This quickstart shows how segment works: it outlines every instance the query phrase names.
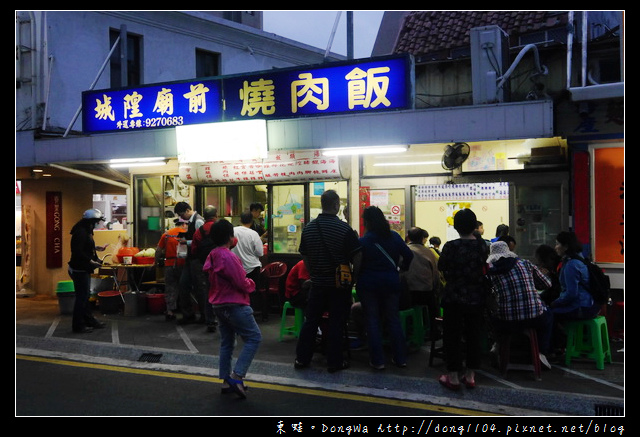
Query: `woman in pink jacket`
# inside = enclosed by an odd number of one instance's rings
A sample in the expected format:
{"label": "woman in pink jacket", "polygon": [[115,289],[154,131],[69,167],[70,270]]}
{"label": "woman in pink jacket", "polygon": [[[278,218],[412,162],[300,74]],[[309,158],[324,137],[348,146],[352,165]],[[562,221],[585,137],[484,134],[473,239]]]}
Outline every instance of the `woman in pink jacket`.
{"label": "woman in pink jacket", "polygon": [[[210,230],[210,235],[217,247],[209,253],[202,270],[208,274],[210,285],[208,299],[218,319],[221,338],[220,353],[219,376],[223,381],[222,393],[234,393],[242,398],[246,398],[246,386],[242,382],[262,340],[262,335],[253,315],[253,311],[250,305],[250,294],[256,290],[254,281],[246,277],[245,271],[239,258],[230,249],[234,244],[234,235],[233,226],[229,221],[222,219],[213,224]],[[231,363],[236,335],[240,336],[244,343],[243,347],[232,370]]]}

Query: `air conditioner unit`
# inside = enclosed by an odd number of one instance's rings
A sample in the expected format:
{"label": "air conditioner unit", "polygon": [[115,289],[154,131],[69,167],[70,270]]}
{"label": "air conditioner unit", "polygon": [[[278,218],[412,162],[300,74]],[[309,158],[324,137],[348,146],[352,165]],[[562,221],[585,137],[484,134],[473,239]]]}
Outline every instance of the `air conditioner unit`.
{"label": "air conditioner unit", "polygon": [[494,103],[508,101],[509,97],[509,81],[505,82],[501,89],[496,88],[499,80],[509,66],[509,49],[508,34],[498,26],[492,25],[481,27],[472,28],[470,32],[472,75],[473,104],[480,104]]}

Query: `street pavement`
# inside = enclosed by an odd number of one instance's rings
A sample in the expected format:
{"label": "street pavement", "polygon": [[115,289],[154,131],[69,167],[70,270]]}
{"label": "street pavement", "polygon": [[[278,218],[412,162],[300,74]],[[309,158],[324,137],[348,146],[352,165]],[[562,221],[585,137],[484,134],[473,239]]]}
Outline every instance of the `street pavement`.
{"label": "street pavement", "polygon": [[[290,336],[279,342],[280,316],[273,313],[267,322],[258,321],[263,334],[263,342],[246,378],[248,382],[270,383],[294,387],[319,389],[341,393],[427,403],[442,407],[458,409],[469,415],[540,416],[624,416],[624,343],[618,340],[611,343],[613,362],[605,364],[605,370],[597,370],[592,359],[574,359],[568,368],[561,362],[544,371],[539,382],[529,370],[510,370],[506,378],[500,374],[489,354],[477,378],[477,387],[453,392],[441,386],[436,379],[445,371],[443,360],[435,358],[432,368],[429,364],[429,343],[410,354],[407,368],[396,368],[390,361],[382,372],[370,368],[367,350],[351,350],[351,368],[335,373],[328,373],[323,355],[316,352],[311,367],[299,370],[294,369],[296,339]],[[178,325],[175,321],[166,321],[162,314],[150,314],[142,308],[133,316],[122,311],[112,314],[101,314],[99,306],[95,312],[97,318],[106,323],[106,328],[83,334],[71,332],[71,315],[63,314],[57,298],[44,296],[22,297],[16,299],[16,355],[27,355],[63,358],[97,363],[217,376],[218,364],[219,334],[207,332],[203,324]]]}

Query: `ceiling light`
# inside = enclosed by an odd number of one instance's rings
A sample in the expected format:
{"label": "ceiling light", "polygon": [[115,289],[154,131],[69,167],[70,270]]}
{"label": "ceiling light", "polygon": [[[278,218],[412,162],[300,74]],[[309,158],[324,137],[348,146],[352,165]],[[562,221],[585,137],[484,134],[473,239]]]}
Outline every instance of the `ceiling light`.
{"label": "ceiling light", "polygon": [[322,149],[322,154],[325,156],[354,155],[367,154],[402,153],[407,151],[408,147],[400,145],[395,146],[378,146],[356,147],[330,148]]}
{"label": "ceiling light", "polygon": [[376,163],[372,165],[374,166],[407,166],[412,165],[410,166],[421,165],[428,165],[441,164],[441,161],[423,161],[421,162],[408,162],[386,163],[388,162],[380,163]]}
{"label": "ceiling light", "polygon": [[166,158],[162,157],[150,157],[148,158],[135,158],[113,159],[110,160],[110,167],[115,168],[131,167],[148,166],[166,165]]}

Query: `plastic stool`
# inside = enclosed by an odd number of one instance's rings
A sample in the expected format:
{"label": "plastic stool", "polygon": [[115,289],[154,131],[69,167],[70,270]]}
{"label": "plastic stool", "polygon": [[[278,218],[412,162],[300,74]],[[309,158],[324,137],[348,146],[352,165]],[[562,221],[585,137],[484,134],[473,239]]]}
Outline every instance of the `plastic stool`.
{"label": "plastic stool", "polygon": [[565,365],[569,366],[572,358],[584,356],[594,359],[598,370],[603,370],[605,361],[611,364],[612,360],[611,355],[606,318],[603,316],[598,316],[592,319],[567,321],[564,325],[567,333],[567,340]]}
{"label": "plastic stool", "polygon": [[[284,335],[292,335],[298,338],[304,320],[303,309],[292,306],[290,302],[286,301],[283,306],[281,320],[280,333],[279,337],[279,341],[283,340]],[[287,327],[287,315],[288,309],[294,309],[294,324]]]}
{"label": "plastic stool", "polygon": [[521,365],[510,363],[510,350],[511,342],[515,335],[509,334],[500,336],[499,345],[500,370],[505,378],[509,369],[514,369],[533,370],[536,380],[541,380],[541,369],[537,336],[535,329],[527,329],[522,332],[529,338],[531,361],[532,361],[531,365]]}
{"label": "plastic stool", "polygon": [[[400,318],[402,329],[409,345],[415,348],[421,347],[424,341],[424,335],[423,306],[413,306],[415,307],[400,311]],[[410,330],[408,324],[408,320],[411,320]]]}

